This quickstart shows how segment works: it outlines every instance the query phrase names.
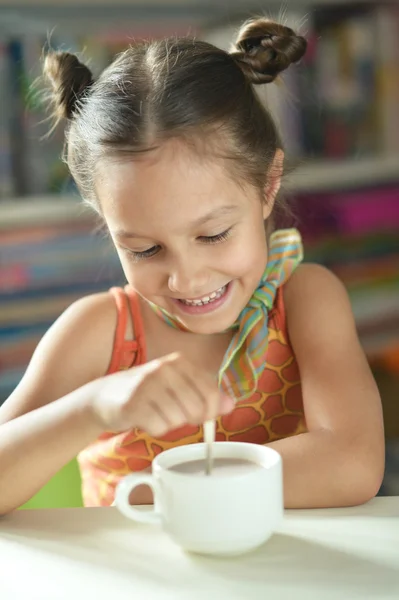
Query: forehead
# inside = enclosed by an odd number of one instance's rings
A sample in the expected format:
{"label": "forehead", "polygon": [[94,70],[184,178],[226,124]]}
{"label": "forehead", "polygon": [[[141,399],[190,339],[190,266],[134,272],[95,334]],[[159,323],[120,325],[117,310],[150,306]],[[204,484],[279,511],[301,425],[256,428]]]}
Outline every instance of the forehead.
{"label": "forehead", "polygon": [[222,160],[210,156],[202,158],[184,144],[176,142],[168,142],[158,149],[139,158],[104,163],[99,166],[96,182],[96,190],[105,219],[111,229],[137,228],[160,225],[171,227],[171,221],[176,229],[183,227],[189,222],[199,219],[205,214],[222,206],[236,204],[238,208],[247,202],[249,193],[237,184],[229,174]]}

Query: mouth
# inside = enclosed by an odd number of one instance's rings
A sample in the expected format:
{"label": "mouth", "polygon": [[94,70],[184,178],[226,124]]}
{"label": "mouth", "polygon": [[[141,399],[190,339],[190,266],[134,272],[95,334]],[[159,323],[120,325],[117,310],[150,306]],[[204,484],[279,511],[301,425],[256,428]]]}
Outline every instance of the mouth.
{"label": "mouth", "polygon": [[192,299],[179,299],[179,301],[189,306],[203,306],[213,302],[222,297],[226,290],[227,284],[213,292],[200,298]]}
{"label": "mouth", "polygon": [[198,298],[190,299],[187,298],[183,299],[172,299],[175,304],[184,312],[190,314],[201,314],[210,312],[220,307],[226,300],[229,294],[232,282],[229,283],[208,294]]}

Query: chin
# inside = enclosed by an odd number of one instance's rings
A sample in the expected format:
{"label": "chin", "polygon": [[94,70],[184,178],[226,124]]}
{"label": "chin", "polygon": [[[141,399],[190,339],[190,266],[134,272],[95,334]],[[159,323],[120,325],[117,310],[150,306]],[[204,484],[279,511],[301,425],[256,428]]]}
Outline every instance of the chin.
{"label": "chin", "polygon": [[184,325],[188,329],[190,333],[201,335],[214,335],[223,333],[229,327],[223,328],[219,326],[212,326],[209,324],[205,324],[200,325],[200,324],[195,325],[191,323],[185,322]]}
{"label": "chin", "polygon": [[237,319],[239,313],[228,316],[217,316],[209,317],[203,316],[199,317],[185,318],[181,315],[173,315],[179,318],[180,322],[184,324],[190,332],[198,334],[206,335],[221,334],[231,327]]}

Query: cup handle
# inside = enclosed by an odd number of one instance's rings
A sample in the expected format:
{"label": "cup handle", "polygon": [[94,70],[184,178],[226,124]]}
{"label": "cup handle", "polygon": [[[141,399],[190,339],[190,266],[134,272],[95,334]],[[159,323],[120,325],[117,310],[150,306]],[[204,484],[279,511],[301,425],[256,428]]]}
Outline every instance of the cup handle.
{"label": "cup handle", "polygon": [[149,511],[141,510],[129,504],[129,496],[134,488],[142,484],[147,485],[152,489],[154,496],[154,505],[155,503],[155,499],[158,494],[158,485],[154,478],[151,474],[131,474],[120,481],[117,486],[115,497],[115,505],[121,513],[128,518],[142,523],[151,524],[161,524],[161,514],[154,509]]}

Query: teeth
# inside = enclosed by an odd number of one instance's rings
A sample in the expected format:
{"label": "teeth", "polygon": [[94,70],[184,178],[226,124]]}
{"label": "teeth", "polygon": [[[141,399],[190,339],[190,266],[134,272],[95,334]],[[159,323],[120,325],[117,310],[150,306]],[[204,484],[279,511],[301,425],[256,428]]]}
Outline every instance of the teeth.
{"label": "teeth", "polygon": [[200,299],[196,300],[185,300],[181,299],[181,302],[188,305],[196,306],[200,306],[208,304],[214,301],[219,298],[225,293],[226,287],[227,286],[223,286],[223,287]]}

